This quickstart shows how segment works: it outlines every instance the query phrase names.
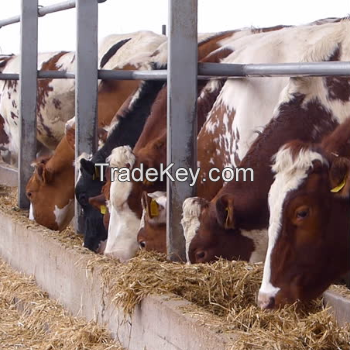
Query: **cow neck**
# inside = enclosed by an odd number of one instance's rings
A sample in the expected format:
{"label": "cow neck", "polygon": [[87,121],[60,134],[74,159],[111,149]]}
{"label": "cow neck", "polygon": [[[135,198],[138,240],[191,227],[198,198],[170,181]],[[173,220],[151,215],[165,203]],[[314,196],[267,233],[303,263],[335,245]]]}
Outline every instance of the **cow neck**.
{"label": "cow neck", "polygon": [[280,106],[278,117],[272,119],[265,129],[258,137],[253,144],[245,157],[240,164],[240,168],[251,168],[254,172],[254,182],[249,181],[246,182],[233,180],[221,189],[217,195],[213,200],[215,202],[220,195],[227,194],[233,194],[235,212],[238,216],[243,228],[246,223],[249,230],[249,223],[254,212],[255,218],[254,228],[266,228],[268,224],[268,207],[267,202],[269,189],[273,181],[273,175],[271,170],[272,158],[285,143],[297,139],[306,142],[319,143],[324,135],[335,129],[338,123],[334,119],[331,113],[326,111],[324,107],[316,100],[311,101],[304,106],[302,106],[305,95],[295,94],[292,100]]}
{"label": "cow neck", "polygon": [[124,115],[119,117],[119,122],[112,131],[103,147],[93,156],[92,161],[93,163],[104,162],[111,153],[114,148],[121,146],[129,145],[132,149],[134,147],[142,131],[151,109],[153,103],[164,83],[161,81],[146,81],[141,88],[140,95],[129,110]]}
{"label": "cow neck", "polygon": [[67,140],[66,136],[64,136],[60,143],[58,145],[54,153],[51,158],[50,158],[46,164],[46,168],[53,171],[58,172],[67,169],[74,169],[75,152],[70,146]]}

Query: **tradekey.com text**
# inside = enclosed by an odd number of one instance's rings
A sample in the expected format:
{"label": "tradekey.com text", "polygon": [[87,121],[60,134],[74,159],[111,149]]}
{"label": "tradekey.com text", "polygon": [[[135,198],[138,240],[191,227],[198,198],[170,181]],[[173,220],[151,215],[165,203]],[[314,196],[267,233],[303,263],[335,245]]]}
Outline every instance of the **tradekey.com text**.
{"label": "tradekey.com text", "polygon": [[[140,164],[140,167],[131,169],[127,167],[110,167],[111,175],[111,182],[117,181],[122,182],[128,182],[132,181],[137,182],[142,182],[149,181],[147,182],[163,181],[167,178],[172,182],[176,181],[183,182],[190,180],[191,181],[190,186],[194,186],[198,179],[200,172],[200,168],[197,168],[195,172],[190,168],[189,169],[183,168],[178,168],[172,173],[174,162],[165,167],[160,163],[160,169],[152,168],[148,168],[145,172],[143,164]],[[209,181],[216,182],[221,179],[225,182],[229,182],[233,180],[237,181],[254,181],[254,172],[252,168],[233,168],[227,167],[222,170],[215,168],[210,169],[208,176]],[[105,168],[110,165],[107,163],[95,163],[96,177],[100,179],[100,181],[104,181]],[[207,178],[202,177],[203,182],[207,181]],[[247,180],[247,174],[250,175]]]}

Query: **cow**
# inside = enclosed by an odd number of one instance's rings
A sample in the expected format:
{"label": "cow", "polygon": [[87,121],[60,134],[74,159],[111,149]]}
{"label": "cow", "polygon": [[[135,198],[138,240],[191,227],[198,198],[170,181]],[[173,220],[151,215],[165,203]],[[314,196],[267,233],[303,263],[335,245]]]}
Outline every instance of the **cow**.
{"label": "cow", "polygon": [[[70,79],[38,79],[37,102],[37,132],[38,150],[43,154],[50,154],[56,147],[64,135],[64,126],[67,120],[71,118],[74,114],[75,106],[75,87],[74,80]],[[1,92],[0,121],[3,126],[4,135],[0,140],[0,146],[3,153],[10,152],[11,156],[5,159],[16,166],[20,146],[19,127],[19,82],[14,80],[1,81]],[[75,61],[75,52],[59,51],[61,52],[38,53],[38,70],[44,71],[48,70],[61,71],[74,71]],[[20,55],[13,55],[6,60],[6,64],[1,73],[18,73],[20,66]]]}
{"label": "cow", "polygon": [[[154,138],[163,133],[166,123],[166,98],[167,94],[166,87],[160,91],[156,101],[154,103],[154,111],[151,115],[157,115],[148,119],[144,129],[134,149],[142,148],[149,140]],[[199,43],[198,52],[199,58],[200,58],[219,46],[218,42],[233,34],[230,32],[226,32],[213,35],[206,35],[204,40]],[[158,68],[166,68],[165,62],[166,64],[167,54],[167,44],[164,42],[154,54],[153,60],[156,64]],[[90,176],[84,179],[84,185],[80,185],[76,191],[77,199],[80,192],[84,192],[86,196],[87,188],[93,188],[89,184],[94,179]],[[102,220],[102,216],[100,213],[94,211],[95,216],[100,215],[94,218],[100,222],[90,226],[94,228],[92,231],[96,231],[99,226],[103,231]],[[86,236],[92,237],[94,236],[98,238],[102,234],[96,233],[89,233],[87,227],[84,232]],[[95,196],[101,193],[95,191],[99,187],[94,187],[94,191],[89,191],[89,196]],[[204,106],[210,103],[210,101],[203,101],[203,112],[207,107]],[[221,55],[227,53],[223,52],[216,54],[214,59],[218,59]],[[135,98],[133,103],[141,103],[140,98]],[[112,246],[108,244],[107,245],[105,252],[108,252],[108,247]],[[98,186],[102,187],[103,183],[98,182]],[[95,160],[91,160],[89,166],[95,162]],[[94,158],[99,157],[102,162],[102,160],[99,156],[94,155]],[[90,171],[93,172],[93,167],[90,167]],[[82,166],[86,165],[83,160]],[[85,212],[84,215],[87,219],[87,215]],[[137,235],[138,228],[136,232]]]}
{"label": "cow", "polygon": [[[344,123],[338,126],[332,134],[325,137],[321,144],[304,143],[299,141],[294,141],[284,145],[274,157],[274,163],[272,168],[275,174],[275,178],[269,192],[270,220],[268,230],[269,241],[262,282],[258,297],[258,305],[264,309],[278,307],[287,303],[292,303],[297,300],[306,301],[318,297],[339,277],[350,270],[350,255],[349,251],[350,241],[350,207],[349,203],[350,191],[350,116]],[[342,100],[347,106],[349,113],[350,101],[350,78],[337,81],[338,87],[337,92],[341,94]],[[330,94],[333,87],[328,86]]]}
{"label": "cow", "polygon": [[[267,248],[267,231],[269,219],[268,200],[268,192],[273,180],[273,174],[270,167],[271,158],[283,144],[294,139],[298,139],[307,142],[319,142],[324,135],[332,130],[347,117],[348,108],[342,99],[342,86],[345,84],[343,78],[333,77],[322,78],[300,77],[292,77],[280,93],[279,101],[275,107],[273,102],[271,106],[274,111],[272,120],[261,131],[258,127],[257,116],[247,114],[238,119],[236,114],[233,123],[245,123],[248,132],[253,133],[259,130],[259,134],[253,143],[249,146],[250,140],[244,137],[243,147],[251,148],[243,150],[238,142],[239,159],[247,152],[243,159],[239,160],[238,167],[242,170],[252,169],[255,181],[239,181],[235,179],[225,184],[209,202],[206,198],[196,197],[186,199],[183,205],[183,225],[186,242],[186,252],[188,261],[192,263],[213,261],[220,256],[229,259],[240,259],[252,262],[264,261]],[[267,47],[261,40],[260,49],[264,49],[259,55],[270,50],[269,54],[284,60],[297,62],[302,61],[348,61],[344,32],[350,24],[347,20],[339,23],[331,23],[315,26],[303,26],[285,29],[278,32],[265,34]],[[268,100],[273,98],[271,91],[267,91],[266,99],[262,98],[265,91],[255,90],[266,108]],[[231,164],[223,158],[224,166],[235,166],[233,152],[230,152]],[[237,128],[233,128],[233,135],[239,135],[239,141],[242,141],[243,132],[237,133]],[[250,77],[238,83],[249,85]],[[246,109],[254,104],[254,99],[249,99]],[[234,95],[232,95],[232,104],[234,104]],[[261,114],[267,113],[261,109]],[[240,106],[244,105],[240,99]],[[268,112],[264,118],[268,118]]]}
{"label": "cow", "polygon": [[[138,248],[137,239],[142,214],[141,197],[143,191],[152,192],[165,190],[165,182],[160,179],[150,183],[131,180],[128,184],[120,183],[118,179],[111,183],[110,204],[110,223],[105,254],[109,255],[124,261],[134,256]],[[143,131],[135,147],[132,151],[128,147],[123,147],[118,150],[114,150],[111,160],[118,167],[127,165],[136,169],[143,165],[144,173],[150,168],[160,170],[160,166],[166,164],[166,100],[167,92],[166,87],[160,93]],[[207,84],[199,85],[197,128],[199,131],[217,98],[226,80],[219,80]],[[244,30],[234,31],[224,39],[220,38],[219,47],[201,60],[201,62],[220,62],[233,53],[232,48],[225,46],[221,47],[222,42],[226,44],[232,40],[238,40],[256,33],[281,29],[281,27],[276,27],[263,30]]]}
{"label": "cow", "polygon": [[[74,214],[73,207],[74,198],[75,132],[73,117],[65,126],[65,136],[51,157],[46,157],[46,160],[40,159],[33,163],[35,169],[33,175],[27,184],[26,192],[31,204],[31,211],[36,222],[54,230],[63,230],[71,220]],[[136,54],[144,60],[146,52],[150,56],[160,44],[164,42],[166,37],[151,33],[138,32],[114,37],[114,43],[101,58],[100,68],[111,68],[111,63],[115,69],[134,69],[143,67],[147,62],[137,63]],[[118,110],[123,107],[125,102],[130,100],[138,90],[141,81],[108,81],[100,80],[98,88],[98,126],[100,130],[113,129],[118,119],[113,120]],[[50,174],[50,182],[43,181],[46,177],[39,176],[41,172]],[[134,60],[131,64],[127,59],[131,51]],[[106,44],[102,44],[102,53],[105,49]],[[147,46],[144,42],[148,43],[149,47],[146,51]],[[64,171],[65,177],[61,176]],[[49,203],[46,198],[50,198]]]}

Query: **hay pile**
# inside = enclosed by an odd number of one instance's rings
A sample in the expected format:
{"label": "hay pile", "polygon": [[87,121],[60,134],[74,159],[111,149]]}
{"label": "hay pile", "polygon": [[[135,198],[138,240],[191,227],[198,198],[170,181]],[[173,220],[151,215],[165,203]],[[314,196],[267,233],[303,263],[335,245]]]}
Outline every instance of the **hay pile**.
{"label": "hay pile", "polygon": [[93,322],[87,322],[81,319],[69,316],[62,306],[48,298],[47,294],[38,289],[33,280],[11,270],[7,264],[0,260],[0,348],[5,349],[29,349],[52,350],[58,349],[73,350],[123,350],[115,341],[113,341],[110,337],[105,329],[103,329]]}
{"label": "hay pile", "polygon": [[[27,226],[40,227],[40,231],[61,242],[65,248],[76,250],[86,256],[79,263],[92,272],[95,268],[102,279],[106,292],[111,295],[115,304],[123,309],[126,314],[132,313],[136,305],[149,294],[174,294],[195,303],[198,307],[194,306],[185,311],[193,315],[200,316],[203,323],[218,333],[223,333],[232,339],[232,349],[301,350],[311,349],[316,350],[350,349],[350,327],[342,328],[338,327],[334,318],[323,306],[322,298],[307,305],[292,305],[277,311],[262,311],[256,307],[256,296],[262,279],[262,264],[253,265],[242,262],[230,262],[222,260],[212,264],[187,265],[168,262],[163,255],[143,252],[126,264],[121,264],[114,260],[96,255],[81,247],[82,238],[69,229],[61,233],[48,230],[28,221],[26,211],[11,209],[7,206],[6,211],[12,213],[16,219],[24,222]],[[86,266],[87,257],[89,261]]]}
{"label": "hay pile", "polygon": [[350,327],[344,328],[338,327],[334,318],[323,306],[322,298],[306,305],[294,304],[277,311],[263,311],[256,307],[256,297],[262,278],[262,264],[248,264],[244,262],[230,262],[223,260],[210,264],[186,265],[166,261],[164,256],[158,254],[141,252],[138,256],[125,265],[110,261],[106,258],[95,259],[89,263],[89,267],[98,266],[102,267],[102,276],[116,304],[124,309],[125,313],[131,313],[136,305],[146,296],[152,294],[167,294],[172,293],[193,302],[208,311],[218,316],[214,318],[216,329],[229,335],[239,335],[233,341],[232,345],[234,349],[267,349],[300,350],[311,349],[315,350],[350,349]]}

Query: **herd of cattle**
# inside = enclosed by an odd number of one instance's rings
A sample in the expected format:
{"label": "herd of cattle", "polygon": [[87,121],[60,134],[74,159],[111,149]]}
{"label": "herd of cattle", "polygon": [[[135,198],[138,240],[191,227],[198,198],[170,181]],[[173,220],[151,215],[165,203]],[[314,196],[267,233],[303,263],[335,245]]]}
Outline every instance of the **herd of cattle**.
{"label": "herd of cattle", "polygon": [[[182,226],[186,242],[186,255],[189,263],[201,263],[213,261],[219,257],[265,263],[263,278],[258,298],[260,308],[272,308],[298,300],[309,300],[319,295],[350,268],[350,77],[301,77],[221,78],[198,82],[197,117],[198,122],[197,153],[199,176],[196,187],[198,197],[188,198],[183,204]],[[134,169],[142,164],[144,170],[166,166],[167,125],[167,87],[164,81],[98,81],[98,131],[100,147],[96,153],[75,158],[74,80],[39,80],[37,108],[38,157],[33,164],[34,172],[27,185],[27,195],[31,203],[30,216],[38,223],[53,230],[64,230],[74,217],[74,195],[84,210],[84,247],[125,261],[133,257],[139,248],[166,252],[166,181],[111,181],[111,172],[94,165],[107,162],[110,167]],[[229,63],[268,63],[350,61],[350,23],[348,19],[330,18],[299,26],[279,26],[261,29],[242,29],[199,36],[198,57],[200,62]],[[165,36],[143,31],[125,35],[111,35],[102,42],[99,49],[99,68],[119,70],[153,70],[167,68],[167,40]],[[18,129],[18,93],[16,81],[5,81],[1,90],[0,140],[3,159],[15,163],[20,143]],[[39,69],[73,71],[75,57],[73,51],[39,55]],[[254,169],[254,181],[206,181],[209,171],[214,167],[221,170],[226,167]],[[18,56],[2,56],[0,62],[1,72],[15,72],[18,67]],[[75,184],[75,167],[79,167],[79,177]]]}

